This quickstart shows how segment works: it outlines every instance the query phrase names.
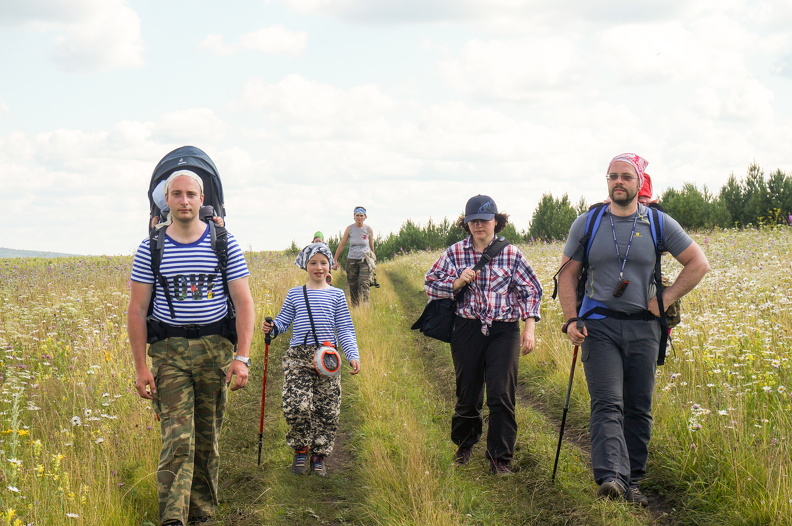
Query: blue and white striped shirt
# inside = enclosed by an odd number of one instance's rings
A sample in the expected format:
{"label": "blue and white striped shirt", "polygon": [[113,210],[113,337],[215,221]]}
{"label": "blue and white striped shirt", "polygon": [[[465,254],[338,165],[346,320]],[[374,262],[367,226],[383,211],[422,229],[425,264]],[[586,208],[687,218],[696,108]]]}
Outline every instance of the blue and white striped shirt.
{"label": "blue and white striped shirt", "polygon": [[[160,271],[168,284],[168,292],[171,296],[176,318],[171,317],[168,304],[160,283],[156,282],[151,267],[150,241],[147,237],[139,247],[134,258],[131,277],[132,281],[154,285],[155,296],[153,310],[153,317],[171,325],[208,324],[221,320],[227,313],[226,293],[218,267],[218,260],[212,249],[208,225],[204,235],[194,243],[184,244],[175,241],[166,234]],[[228,233],[228,256],[227,273],[229,282],[250,275],[242,252],[233,236]]]}
{"label": "blue and white striped shirt", "polygon": [[[355,331],[344,293],[341,289],[331,287],[324,289],[307,289],[311,313],[317,333],[316,337],[320,345],[327,341],[340,346],[347,360],[359,359],[359,355]],[[293,323],[293,329],[290,346],[316,344],[306,306],[302,286],[291,288],[284,301],[283,307],[275,319],[276,334],[283,334]]]}

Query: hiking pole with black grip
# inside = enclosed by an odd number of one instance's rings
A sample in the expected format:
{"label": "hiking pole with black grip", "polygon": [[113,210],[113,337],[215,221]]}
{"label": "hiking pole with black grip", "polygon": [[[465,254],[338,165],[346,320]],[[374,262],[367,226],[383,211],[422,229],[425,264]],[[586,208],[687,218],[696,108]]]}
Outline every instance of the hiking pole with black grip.
{"label": "hiking pole with black grip", "polygon": [[[265,333],[265,349],[263,373],[262,384],[262,391],[261,410],[259,430],[258,451],[258,464],[260,467],[263,439],[263,433],[265,410],[266,387],[267,379],[269,346],[272,338],[270,333]],[[272,323],[272,317],[265,317],[265,321],[268,323]]]}
{"label": "hiking pole with black grip", "polygon": [[[574,345],[573,357],[569,377],[562,417],[557,448],[551,480],[552,483],[554,483],[558,465],[565,425],[570,402],[571,393],[579,346],[580,345]],[[578,319],[576,325],[578,331],[582,331],[584,324],[583,320]]]}

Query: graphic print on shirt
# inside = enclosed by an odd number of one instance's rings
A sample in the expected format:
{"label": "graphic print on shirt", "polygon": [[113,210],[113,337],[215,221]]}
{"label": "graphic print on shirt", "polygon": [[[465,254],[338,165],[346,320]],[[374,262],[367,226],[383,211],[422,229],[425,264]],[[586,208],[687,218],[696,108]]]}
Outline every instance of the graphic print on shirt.
{"label": "graphic print on shirt", "polygon": [[189,297],[193,300],[198,301],[204,299],[204,290],[206,290],[206,299],[212,299],[214,295],[213,291],[214,283],[216,276],[215,274],[178,274],[172,278],[172,286],[173,292],[170,296],[178,300],[183,301]]}

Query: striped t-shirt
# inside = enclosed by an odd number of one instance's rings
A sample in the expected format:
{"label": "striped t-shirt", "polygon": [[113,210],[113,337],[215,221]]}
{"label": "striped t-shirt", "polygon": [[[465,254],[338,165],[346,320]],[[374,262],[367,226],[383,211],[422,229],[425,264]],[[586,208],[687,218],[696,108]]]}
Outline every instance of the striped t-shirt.
{"label": "striped t-shirt", "polygon": [[[348,360],[359,359],[359,355],[355,331],[344,293],[341,289],[331,287],[323,289],[307,289],[310,307],[319,344],[328,341],[336,345],[340,344],[341,349]],[[285,333],[293,323],[293,330],[290,345],[316,345],[304,299],[303,286],[291,288],[284,301],[283,307],[275,319],[276,334]]]}
{"label": "striped t-shirt", "polygon": [[[154,285],[153,317],[171,325],[208,324],[221,320],[227,313],[226,293],[218,266],[218,260],[212,248],[208,224],[204,235],[194,243],[184,244],[175,241],[166,234],[160,271],[167,282],[175,313],[175,318],[171,318],[169,306],[159,281],[156,282],[151,268],[150,241],[147,237],[139,247],[134,258],[131,277],[132,281]],[[228,233],[228,255],[227,274],[229,282],[250,275],[242,251],[232,235]]]}

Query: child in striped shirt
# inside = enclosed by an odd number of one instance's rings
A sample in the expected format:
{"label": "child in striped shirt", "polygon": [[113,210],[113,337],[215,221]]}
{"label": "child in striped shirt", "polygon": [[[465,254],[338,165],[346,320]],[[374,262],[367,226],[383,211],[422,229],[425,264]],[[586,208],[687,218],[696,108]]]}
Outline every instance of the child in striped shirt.
{"label": "child in striped shirt", "polygon": [[341,376],[321,374],[314,363],[314,357],[320,347],[329,345],[335,348],[339,343],[354,375],[360,371],[360,364],[355,332],[344,292],[325,281],[333,264],[332,253],[325,243],[311,243],[300,252],[295,263],[309,273],[306,285],[290,289],[279,314],[271,323],[263,322],[263,331],[274,336],[293,328],[290,346],[284,356],[283,410],[289,429],[286,436],[287,445],[294,449],[294,457],[291,469],[296,474],[314,473],[323,477],[326,473],[324,460],[332,451],[338,427],[341,396]]}

